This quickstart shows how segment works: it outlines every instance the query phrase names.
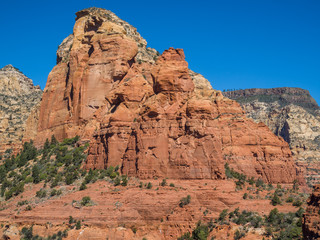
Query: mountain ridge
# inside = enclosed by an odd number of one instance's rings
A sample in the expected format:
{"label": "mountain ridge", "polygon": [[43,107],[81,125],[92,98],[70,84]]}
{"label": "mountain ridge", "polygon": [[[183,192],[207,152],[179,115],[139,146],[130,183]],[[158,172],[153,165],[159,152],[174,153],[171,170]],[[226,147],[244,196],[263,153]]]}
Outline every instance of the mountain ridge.
{"label": "mountain ridge", "polygon": [[7,151],[16,151],[21,147],[25,134],[26,122],[33,108],[38,105],[42,96],[42,91],[39,86],[34,86],[32,80],[26,76],[18,69],[9,64],[0,69],[0,141],[1,139],[0,148],[0,153],[4,153]]}

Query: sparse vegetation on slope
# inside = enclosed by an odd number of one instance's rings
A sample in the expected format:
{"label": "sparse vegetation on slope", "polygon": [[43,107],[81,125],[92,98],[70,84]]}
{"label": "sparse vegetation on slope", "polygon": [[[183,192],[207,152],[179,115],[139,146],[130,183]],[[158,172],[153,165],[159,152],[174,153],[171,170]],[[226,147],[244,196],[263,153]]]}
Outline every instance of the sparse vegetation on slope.
{"label": "sparse vegetation on slope", "polygon": [[[63,185],[71,185],[77,180],[83,179],[81,184],[79,190],[85,190],[88,183],[93,183],[99,179],[105,179],[111,182],[115,185],[127,186],[128,180],[127,175],[119,176],[118,167],[111,167],[101,170],[91,170],[87,171],[80,168],[86,159],[86,155],[85,151],[88,145],[80,146],[78,142],[79,136],[63,140],[60,144],[53,135],[50,141],[47,139],[42,149],[36,149],[32,141],[24,143],[23,148],[17,155],[13,155],[6,158],[0,168],[1,197],[7,200],[24,192],[25,184],[36,184],[43,182],[43,188],[36,192],[36,197],[41,198],[51,197],[62,194],[61,189],[55,189]],[[47,186],[51,187],[48,191]]]}

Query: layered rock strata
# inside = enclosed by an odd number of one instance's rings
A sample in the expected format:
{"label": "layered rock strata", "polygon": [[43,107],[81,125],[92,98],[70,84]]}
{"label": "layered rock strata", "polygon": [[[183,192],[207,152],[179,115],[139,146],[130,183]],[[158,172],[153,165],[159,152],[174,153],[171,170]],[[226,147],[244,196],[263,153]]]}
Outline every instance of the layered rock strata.
{"label": "layered rock strata", "polygon": [[319,107],[308,91],[297,88],[277,88],[273,89],[250,89],[227,92],[222,93],[226,96],[239,102],[249,118],[251,118],[257,123],[262,122],[266,124],[276,135],[281,136],[284,140],[288,142],[295,158],[299,164],[306,167],[307,180],[310,186],[314,185],[315,183],[319,182],[320,164],[319,165],[320,155],[319,149],[320,147],[320,120]]}
{"label": "layered rock strata", "polygon": [[32,80],[26,76],[16,68],[11,65],[8,65],[0,69],[0,155],[12,150],[15,151],[20,147],[23,139],[26,135],[25,130],[27,120],[33,108],[41,101],[42,91],[39,86],[34,86]]}
{"label": "layered rock strata", "polygon": [[303,220],[303,233],[304,239],[308,240],[315,239],[320,239],[320,186],[319,184],[314,186],[314,188],[313,192],[310,196],[309,200],[308,201],[308,206],[304,215]]}
{"label": "layered rock strata", "polygon": [[248,175],[270,182],[292,183],[296,176],[296,169],[287,143],[273,134],[264,124],[257,124],[246,118],[239,104],[223,96],[220,91],[213,90],[206,79],[188,69],[183,50],[170,48],[159,57],[155,50],[146,47],[146,42],[131,25],[121,20],[109,11],[95,8],[78,11],[73,34],[63,41],[58,50],[57,64],[49,75],[41,104],[38,125],[37,143],[41,144],[53,134],[60,140],[77,135],[83,140],[91,141],[85,168],[102,168],[119,165],[122,173],[141,178],[163,177],[183,179],[215,179],[224,178],[224,164],[228,162],[231,167]]}

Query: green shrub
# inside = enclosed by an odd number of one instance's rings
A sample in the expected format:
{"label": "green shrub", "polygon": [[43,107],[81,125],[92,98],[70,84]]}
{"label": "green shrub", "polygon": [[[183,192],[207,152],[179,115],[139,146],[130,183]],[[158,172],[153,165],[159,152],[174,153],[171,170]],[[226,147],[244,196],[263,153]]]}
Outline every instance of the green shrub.
{"label": "green shrub", "polygon": [[91,182],[95,182],[97,180],[98,176],[98,172],[99,171],[90,169],[86,177],[85,178],[85,183],[87,184]]}
{"label": "green shrub", "polygon": [[76,223],[76,230],[79,230],[81,227],[81,223],[79,219]]}
{"label": "green shrub", "polygon": [[110,175],[110,178],[113,179],[117,177],[117,174],[114,172],[113,171]]}
{"label": "green shrub", "polygon": [[22,206],[28,204],[28,201],[26,200],[22,200],[24,201],[19,201],[17,204],[17,206]]}
{"label": "green shrub", "polygon": [[300,207],[298,211],[295,213],[296,217],[301,218],[302,218],[303,214],[305,211],[304,209]]}
{"label": "green shrub", "polygon": [[147,185],[147,189],[151,189],[152,187],[152,183],[150,181]]}
{"label": "green shrub", "polygon": [[69,138],[63,140],[63,142],[61,144],[62,146],[67,145],[72,145],[76,143],[78,140],[79,142],[79,136],[75,136],[77,137],[71,138],[67,139]]}
{"label": "green shrub", "polygon": [[131,230],[132,230],[135,235],[137,231],[137,228],[136,227],[132,227]]}
{"label": "green shrub", "polygon": [[31,211],[32,209],[33,208],[29,205],[27,206],[26,206],[25,210],[27,211]]}
{"label": "green shrub", "polygon": [[51,193],[50,191],[50,196],[54,196],[57,195],[57,190],[56,189],[52,189]]}
{"label": "green shrub", "polygon": [[6,175],[7,173],[4,165],[1,165],[0,168],[0,183],[1,183],[6,179]]}
{"label": "green shrub", "polygon": [[167,184],[166,178],[165,180],[164,178],[160,184],[162,186],[166,186]]}
{"label": "green shrub", "polygon": [[223,222],[228,214],[228,210],[226,209],[224,209],[220,214],[218,220],[221,222]]}
{"label": "green shrub", "polygon": [[203,224],[202,225],[200,220],[197,224],[197,225],[196,229],[192,232],[192,238],[196,240],[207,240],[207,239],[209,235],[209,229],[207,225]]}
{"label": "green shrub", "polygon": [[298,191],[299,189],[298,181],[295,179],[293,182],[293,189],[294,191]]}
{"label": "green shrub", "polygon": [[213,229],[211,224],[213,223],[211,222],[210,222],[207,224],[202,224],[200,220],[197,224],[196,228],[192,231],[192,235],[188,232],[184,234],[180,237],[179,236],[178,240],[207,240],[210,232]]}
{"label": "green shrub", "polygon": [[293,200],[293,196],[292,198],[291,196],[287,198],[286,201],[288,203],[293,202],[294,198]]}
{"label": "green shrub", "polygon": [[69,224],[75,223],[77,221],[71,216],[69,216]]}
{"label": "green shrub", "polygon": [[82,183],[79,189],[81,191],[87,189],[87,187],[85,183],[86,182],[82,182]]}
{"label": "green shrub", "polygon": [[37,149],[34,147],[32,139],[30,142],[25,142],[23,146],[23,148],[19,155],[17,157],[17,166],[20,167],[24,166],[27,162],[35,158],[37,154]]}
{"label": "green shrub", "polygon": [[5,192],[5,200],[7,200],[13,197],[13,193],[12,190],[9,190]]}
{"label": "green shrub", "polygon": [[39,183],[40,181],[40,171],[37,165],[34,165],[32,169],[32,173],[33,183]]}
{"label": "green shrub", "polygon": [[116,186],[120,185],[121,181],[119,177],[116,177],[114,180],[114,186]]}
{"label": "green shrub", "polygon": [[239,173],[235,171],[231,168],[229,166],[227,162],[225,165],[225,173],[227,177],[227,178],[236,179],[237,179],[236,184],[236,188],[238,189],[242,189],[245,184],[247,177],[247,176],[241,173]]}
{"label": "green shrub", "polygon": [[179,205],[181,208],[185,206],[186,205],[188,205],[191,201],[191,196],[190,195],[186,195],[188,196],[181,199]]}
{"label": "green shrub", "polygon": [[128,182],[128,177],[126,175],[122,175],[121,178],[121,185],[123,186],[127,186]]}
{"label": "green shrub", "polygon": [[248,182],[250,185],[254,185],[255,183],[255,181],[253,177],[252,176],[249,180],[248,178]]}
{"label": "green shrub", "polygon": [[22,239],[27,240],[32,240],[33,238],[33,227],[31,226],[30,228],[24,227],[23,227],[21,231],[21,235],[23,236]]}
{"label": "green shrub", "polygon": [[35,180],[30,176],[27,176],[25,180],[25,183],[31,183]]}
{"label": "green shrub", "polygon": [[279,197],[278,196],[277,192],[275,192],[271,201],[271,204],[274,206],[281,204],[281,201]]}
{"label": "green shrub", "polygon": [[273,189],[273,185],[270,183],[269,182],[267,190],[270,191]]}
{"label": "green shrub", "polygon": [[114,167],[112,166],[111,166],[107,168],[106,173],[107,176],[111,177],[111,175],[114,171]]}
{"label": "green shrub", "polygon": [[67,173],[67,175],[65,177],[65,182],[67,185],[71,185],[78,177],[78,173],[76,170],[75,172],[71,172]]}
{"label": "green shrub", "polygon": [[82,198],[81,203],[82,206],[86,206],[91,202],[91,198],[88,196],[86,196]]}
{"label": "green shrub", "polygon": [[245,237],[246,233],[242,230],[241,232],[239,229],[237,229],[234,235],[234,240],[238,240],[244,237]]}
{"label": "green shrub", "polygon": [[40,190],[36,192],[36,197],[41,198],[45,198],[47,194],[47,191],[44,189],[40,189]]}
{"label": "green shrub", "polygon": [[58,142],[54,135],[51,136],[51,141],[50,145],[52,145],[50,147],[56,146],[58,143]]}
{"label": "green shrub", "polygon": [[264,181],[262,179],[258,178],[258,180],[256,182],[256,187],[259,187],[257,188],[261,187],[265,187]]}
{"label": "green shrub", "polygon": [[299,207],[304,203],[302,201],[297,199],[298,200],[296,200],[291,204],[294,206]]}

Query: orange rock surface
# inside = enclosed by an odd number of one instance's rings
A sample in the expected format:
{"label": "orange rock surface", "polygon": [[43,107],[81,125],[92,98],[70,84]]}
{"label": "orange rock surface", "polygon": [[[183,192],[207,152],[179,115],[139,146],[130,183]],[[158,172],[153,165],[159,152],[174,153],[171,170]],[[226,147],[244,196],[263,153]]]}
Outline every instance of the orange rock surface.
{"label": "orange rock surface", "polygon": [[132,26],[124,22],[107,10],[92,8],[78,11],[73,33],[59,46],[57,64],[49,75],[41,104],[36,141],[40,145],[53,134],[60,140],[78,135],[84,140],[90,141],[89,155],[84,168],[102,168],[119,165],[122,173],[141,178],[167,177],[177,179],[224,179],[224,165],[227,161],[231,167],[251,177],[260,178],[268,182],[292,183],[297,177],[296,169],[287,143],[282,139],[277,137],[263,124],[257,124],[246,118],[239,104],[223,96],[220,91],[214,90],[203,83],[199,84],[188,69],[183,50],[170,48],[159,57],[154,54],[150,58],[150,49],[146,47],[146,43]]}
{"label": "orange rock surface", "polygon": [[[149,180],[142,183],[152,182],[152,189],[140,188],[138,179],[131,179],[128,186],[114,186],[106,181],[101,180],[89,185],[87,190],[77,191],[81,182],[76,182],[74,186],[57,187],[62,190],[62,196],[42,198],[36,198],[36,191],[43,187],[43,183],[35,185],[26,185],[23,195],[2,203],[0,214],[0,223],[8,223],[11,228],[16,225],[18,227],[34,225],[34,234],[45,236],[56,233],[60,230],[69,229],[69,216],[81,221],[82,228],[78,230],[74,229],[68,232],[68,239],[115,239],[141,239],[145,237],[150,240],[169,239],[176,239],[188,231],[192,231],[199,220],[205,223],[218,217],[222,210],[227,209],[231,211],[239,207],[240,211],[244,210],[257,212],[262,216],[269,213],[275,207],[270,204],[270,200],[265,198],[266,192],[262,192],[257,199],[243,199],[243,195],[246,190],[235,190],[235,183],[231,180],[167,180],[168,184],[173,183],[175,187],[165,186],[160,186],[161,180]],[[210,234],[218,239],[233,239],[234,231],[240,226],[230,226],[224,225],[217,228]],[[284,204],[277,206],[280,212],[294,212],[298,209],[291,205]],[[80,202],[84,196],[89,196],[93,202],[92,206],[84,206],[74,203],[74,201]],[[192,196],[190,204],[180,207],[180,200],[188,195]],[[262,233],[253,235],[249,232],[245,239],[263,239]],[[26,209],[26,205],[19,206],[17,202],[27,200],[32,208],[31,212]]]}
{"label": "orange rock surface", "polygon": [[304,239],[310,240],[313,239],[319,239],[320,237],[320,186],[319,184],[314,186],[314,188],[313,192],[310,196],[309,200],[308,201],[308,206],[304,215],[303,222],[303,231]]}

